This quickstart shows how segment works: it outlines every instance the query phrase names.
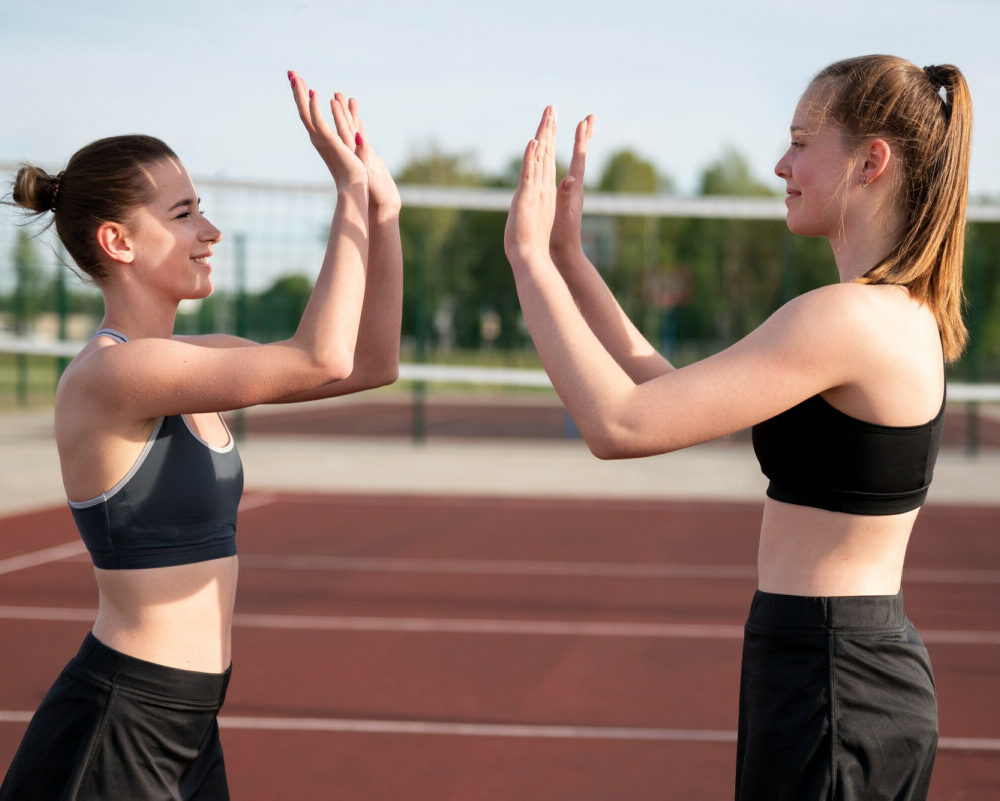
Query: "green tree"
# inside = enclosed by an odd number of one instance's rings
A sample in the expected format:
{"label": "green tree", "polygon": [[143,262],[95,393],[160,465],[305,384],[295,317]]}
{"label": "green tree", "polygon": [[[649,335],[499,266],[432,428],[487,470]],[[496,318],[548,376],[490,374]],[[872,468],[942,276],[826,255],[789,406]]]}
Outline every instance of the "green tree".
{"label": "green tree", "polygon": [[718,195],[727,196],[771,196],[776,193],[767,185],[759,181],[752,174],[748,163],[741,153],[728,146],[720,158],[705,168],[700,178],[700,194],[704,196]]}
{"label": "green tree", "polygon": [[288,337],[295,331],[313,288],[313,282],[309,277],[299,274],[288,274],[278,278],[264,291],[250,300],[248,305],[249,329],[252,338],[262,341],[274,341]]}
{"label": "green tree", "polygon": [[[684,243],[684,257],[691,266],[697,302],[687,322],[695,328],[700,336],[714,338],[719,346],[731,343],[758,325],[783,302],[823,281],[816,274],[829,269],[832,260],[825,242],[805,240],[790,234],[783,222],[728,219],[691,220]],[[727,148],[719,158],[704,168],[699,181],[700,194],[704,196],[770,196],[776,193],[753,175],[745,158],[733,148]]]}
{"label": "green tree", "polygon": [[[464,213],[454,209],[428,208],[408,208],[404,206],[399,220],[407,280],[404,281],[403,316],[403,332],[425,343],[431,336],[435,323],[442,334],[449,325],[453,327],[452,310],[459,308],[472,289],[470,274],[459,269],[460,255],[456,252],[455,241]],[[435,147],[409,161],[395,178],[400,184],[443,186],[479,186],[485,183],[470,154],[445,154]]]}
{"label": "green tree", "polygon": [[[584,234],[592,249],[591,258],[606,274],[609,285],[624,309],[648,338],[655,342],[662,337],[662,316],[656,288],[675,267],[674,243],[677,225],[676,221],[647,217],[615,217],[611,221],[585,220]],[[673,183],[669,177],[659,173],[654,165],[631,150],[625,149],[612,154],[599,175],[597,187],[600,191],[636,194],[673,193]]]}

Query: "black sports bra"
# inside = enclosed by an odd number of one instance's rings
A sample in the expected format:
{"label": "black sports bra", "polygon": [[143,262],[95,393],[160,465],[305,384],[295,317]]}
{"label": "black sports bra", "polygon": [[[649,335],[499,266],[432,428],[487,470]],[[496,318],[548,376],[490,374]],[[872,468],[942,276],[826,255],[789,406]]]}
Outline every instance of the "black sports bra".
{"label": "black sports bra", "polygon": [[[127,474],[109,490],[87,501],[69,502],[75,522],[96,567],[106,569],[149,568],[187,564],[235,555],[236,514],[243,487],[242,464],[231,434],[229,444],[221,449],[212,447],[195,434],[181,415],[162,417],[156,424],[136,462]],[[97,333],[112,336],[122,342],[128,340],[119,332],[103,329]]]}
{"label": "black sports bra", "polygon": [[862,421],[838,410],[817,395],[752,428],[753,447],[763,473],[769,478],[768,497],[788,503],[862,515],[892,515],[916,509],[923,504],[931,481],[941,439],[945,401],[934,419],[917,426],[885,426]]}

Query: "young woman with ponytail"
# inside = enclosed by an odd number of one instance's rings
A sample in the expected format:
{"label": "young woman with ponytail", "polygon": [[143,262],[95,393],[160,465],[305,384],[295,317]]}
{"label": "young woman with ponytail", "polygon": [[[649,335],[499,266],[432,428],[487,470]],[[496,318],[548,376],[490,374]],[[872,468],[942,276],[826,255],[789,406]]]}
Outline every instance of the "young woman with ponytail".
{"label": "young woman with ponytail", "polygon": [[944,364],[959,358],[967,336],[962,320],[962,265],[972,112],[968,87],[955,66],[918,67],[897,57],[867,56],[834,63],[814,77],[793,113],[790,146],[774,170],[786,184],[787,225],[795,233],[829,239],[840,280],[790,301],[749,335],[715,356],[675,369],[637,332],[584,254],[580,241],[584,164],[594,120],[580,122],[568,177],[555,185],[555,113],[548,107],[525,155],[504,238],[526,320],[548,374],[594,454],[611,460],[667,452],[752,427],[755,451],[769,482],[760,533],[758,583],[745,630],[737,754],[736,799],[807,801],[823,799],[917,801],[927,794],[938,739],[934,681],[926,649],[904,612],[900,583],[907,542],[931,479],[940,440],[944,408]]}

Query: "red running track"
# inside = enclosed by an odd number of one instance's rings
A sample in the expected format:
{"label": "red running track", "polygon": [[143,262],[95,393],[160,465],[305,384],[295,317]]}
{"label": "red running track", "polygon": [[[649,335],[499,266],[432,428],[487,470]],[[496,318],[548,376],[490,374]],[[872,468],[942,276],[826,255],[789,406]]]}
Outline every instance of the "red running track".
{"label": "red running track", "polygon": [[[753,568],[760,508],[755,504],[403,497],[247,493],[240,521],[241,581],[234,638],[236,662],[222,727],[234,800],[327,799],[488,800],[724,799],[732,796],[741,627],[755,583]],[[938,680],[942,741],[930,797],[942,801],[1000,799],[1000,577],[1000,508],[930,507],[920,513],[904,582],[909,614],[925,636]],[[87,556],[46,549],[77,541],[69,513],[60,508],[0,519],[0,641],[6,654],[0,686],[0,770],[9,762],[31,711],[89,627],[95,595]]]}

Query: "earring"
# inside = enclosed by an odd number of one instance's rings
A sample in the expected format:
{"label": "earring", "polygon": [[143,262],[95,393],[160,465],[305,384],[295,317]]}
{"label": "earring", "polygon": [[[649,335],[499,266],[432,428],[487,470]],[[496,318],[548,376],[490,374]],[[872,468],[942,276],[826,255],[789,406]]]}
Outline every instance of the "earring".
{"label": "earring", "polygon": [[866,175],[862,175],[861,184],[861,186],[863,189],[867,187],[868,183]]}

